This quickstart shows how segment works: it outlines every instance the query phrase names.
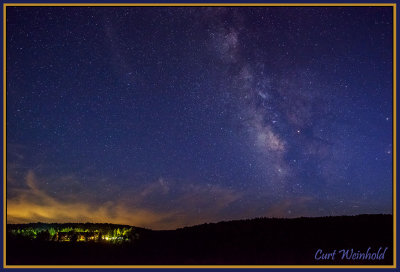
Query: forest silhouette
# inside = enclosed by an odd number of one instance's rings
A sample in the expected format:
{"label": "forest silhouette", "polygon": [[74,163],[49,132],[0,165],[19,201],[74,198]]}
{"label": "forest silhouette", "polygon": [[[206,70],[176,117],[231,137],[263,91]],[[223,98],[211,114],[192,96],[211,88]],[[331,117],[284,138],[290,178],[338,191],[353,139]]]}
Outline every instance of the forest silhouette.
{"label": "forest silhouette", "polygon": [[[20,224],[8,224],[6,246],[7,264],[12,265],[131,265],[269,265],[291,264],[302,265],[331,265],[335,264],[358,265],[388,265],[393,263],[393,215],[364,215],[285,219],[271,218],[261,218],[205,224],[171,230],[162,230],[158,231],[124,225],[86,223],[50,224],[42,223]],[[339,255],[333,260],[316,260],[315,255],[318,249],[328,252],[351,249],[362,252],[370,248],[372,252],[387,247],[384,260],[364,260],[342,259]]]}

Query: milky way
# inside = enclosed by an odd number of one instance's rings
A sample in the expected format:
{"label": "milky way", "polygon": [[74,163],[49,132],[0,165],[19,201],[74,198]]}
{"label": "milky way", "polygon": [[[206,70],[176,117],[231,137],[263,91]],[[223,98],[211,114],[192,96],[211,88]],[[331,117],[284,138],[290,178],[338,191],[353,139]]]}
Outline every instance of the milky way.
{"label": "milky way", "polygon": [[7,222],[101,222],[120,223],[160,229],[168,229],[207,222],[258,217],[297,217],[392,212],[392,7],[7,7]]}

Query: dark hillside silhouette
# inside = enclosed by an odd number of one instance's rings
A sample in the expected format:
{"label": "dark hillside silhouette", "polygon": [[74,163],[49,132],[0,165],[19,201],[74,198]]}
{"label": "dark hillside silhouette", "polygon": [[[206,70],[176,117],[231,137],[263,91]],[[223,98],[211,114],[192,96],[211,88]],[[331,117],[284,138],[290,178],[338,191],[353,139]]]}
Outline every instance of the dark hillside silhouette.
{"label": "dark hillside silhouette", "polygon": [[[342,264],[350,265],[371,264],[393,264],[393,215],[359,215],[348,216],[287,219],[276,219],[262,218],[205,224],[168,231],[156,231],[128,226],[107,224],[46,224],[42,223],[19,225],[7,225],[7,264],[53,264],[123,264],[128,265],[143,264],[176,264],[204,265],[219,264],[245,265],[256,264],[317,264],[321,265]],[[342,260],[341,255],[337,254],[334,260],[315,260],[315,252],[320,249],[327,253],[344,249],[366,252],[369,247],[372,253],[387,247],[383,260]],[[61,241],[53,238],[59,233],[65,233],[66,228],[75,234],[73,239]]]}

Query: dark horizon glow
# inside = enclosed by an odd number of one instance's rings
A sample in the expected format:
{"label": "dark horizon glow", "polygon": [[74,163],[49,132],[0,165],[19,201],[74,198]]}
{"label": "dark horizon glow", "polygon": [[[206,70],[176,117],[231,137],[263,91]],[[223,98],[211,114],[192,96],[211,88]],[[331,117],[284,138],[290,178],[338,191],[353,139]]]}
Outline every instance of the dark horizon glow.
{"label": "dark horizon glow", "polygon": [[46,222],[103,222],[159,229],[167,229],[216,221],[261,217],[291,217],[392,213],[392,91],[393,7],[7,7],[7,223]]}

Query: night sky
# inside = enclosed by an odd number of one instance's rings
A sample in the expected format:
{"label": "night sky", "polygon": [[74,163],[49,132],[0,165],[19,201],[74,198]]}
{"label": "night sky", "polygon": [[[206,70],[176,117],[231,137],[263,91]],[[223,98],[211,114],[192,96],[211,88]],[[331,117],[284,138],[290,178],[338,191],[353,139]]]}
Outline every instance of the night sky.
{"label": "night sky", "polygon": [[157,229],[169,229],[208,222],[259,217],[283,217],[349,215],[368,213],[392,213],[392,7],[7,7],[7,223],[44,222],[102,222],[126,224]]}

